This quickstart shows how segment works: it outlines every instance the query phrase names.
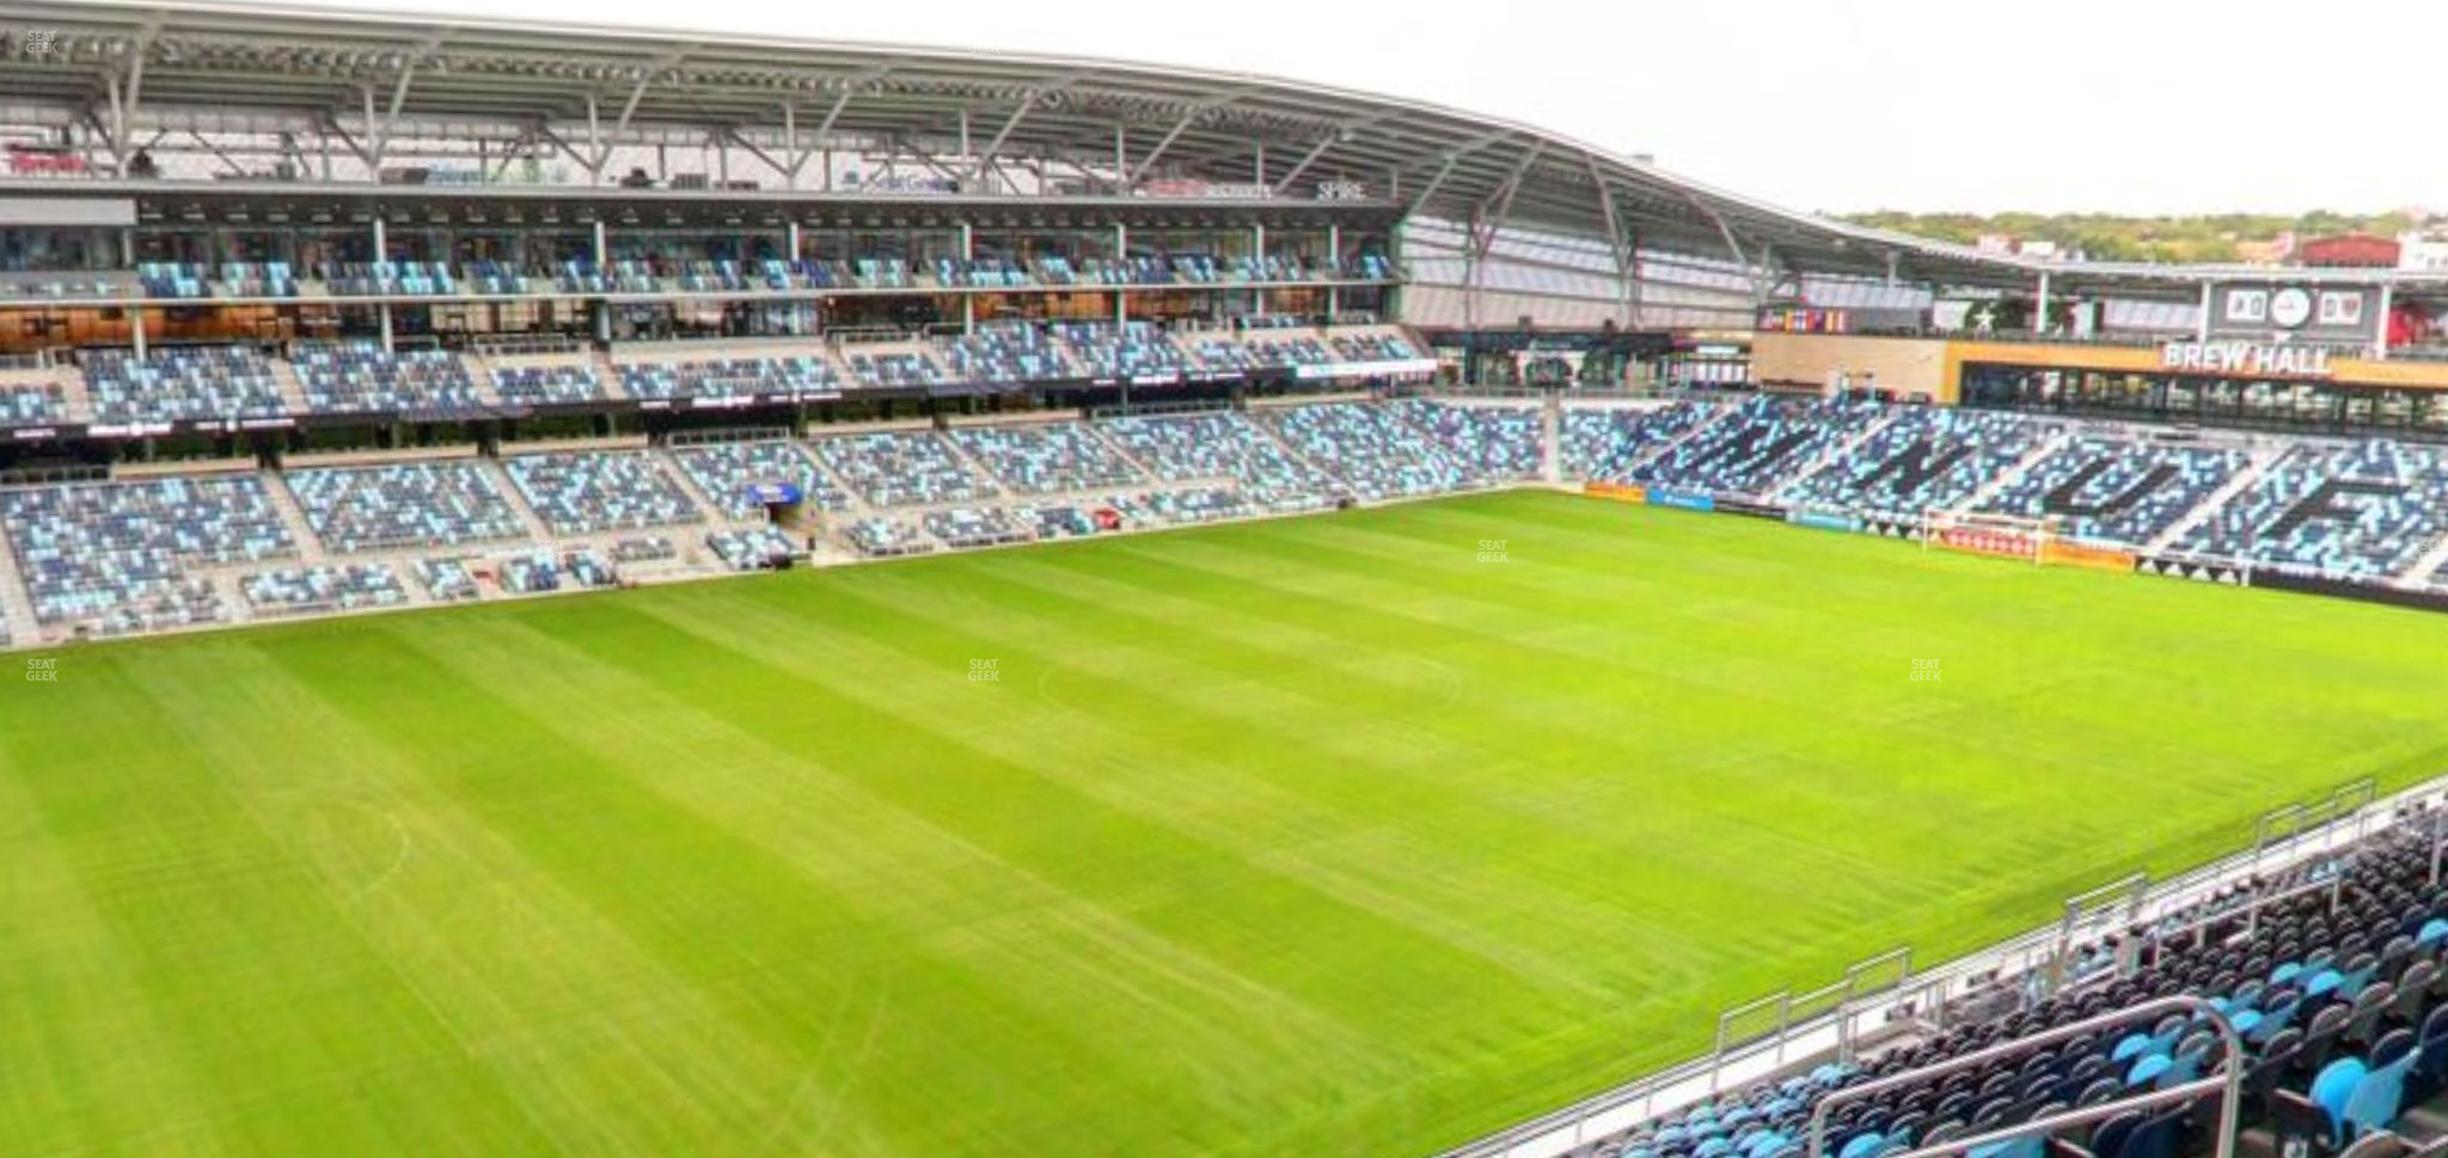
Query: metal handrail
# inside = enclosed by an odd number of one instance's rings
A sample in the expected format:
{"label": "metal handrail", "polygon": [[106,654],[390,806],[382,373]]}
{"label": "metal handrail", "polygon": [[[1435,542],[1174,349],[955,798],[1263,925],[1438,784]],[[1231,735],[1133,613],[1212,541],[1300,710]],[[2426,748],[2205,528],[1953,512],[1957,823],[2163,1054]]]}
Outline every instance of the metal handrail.
{"label": "metal handrail", "polygon": [[1965,1070],[2108,1027],[2132,1023],[2166,1013],[2190,1012],[2213,1023],[2224,1044],[2220,1078],[2206,1078],[2152,1094],[2035,1120],[2011,1128],[1910,1152],[1896,1158],[1915,1158],[1961,1152],[1970,1148],[2109,1116],[2096,1111],[2115,1111],[2185,1099],[2221,1086],[2225,1091],[2215,1158],[2232,1158],[2244,1070],[2244,1043],[2228,1017],[2207,999],[2194,995],[2172,995],[2075,1021],[2049,1030],[1943,1060],[1899,1074],[1834,1091],[1816,1102],[1810,1123],[1807,1158],[1824,1158],[1826,1120],[1832,1108],[1892,1090],[1924,1084],[1936,1077]]}

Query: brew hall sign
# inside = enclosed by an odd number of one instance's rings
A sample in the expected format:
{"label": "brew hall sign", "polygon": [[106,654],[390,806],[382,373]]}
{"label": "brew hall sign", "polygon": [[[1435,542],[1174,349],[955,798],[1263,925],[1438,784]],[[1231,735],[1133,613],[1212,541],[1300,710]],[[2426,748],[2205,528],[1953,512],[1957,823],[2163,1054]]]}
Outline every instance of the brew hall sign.
{"label": "brew hall sign", "polygon": [[2324,346],[2240,341],[2181,342],[2166,342],[2161,349],[2162,368],[2170,371],[2278,378],[2327,378],[2333,375],[2330,349]]}

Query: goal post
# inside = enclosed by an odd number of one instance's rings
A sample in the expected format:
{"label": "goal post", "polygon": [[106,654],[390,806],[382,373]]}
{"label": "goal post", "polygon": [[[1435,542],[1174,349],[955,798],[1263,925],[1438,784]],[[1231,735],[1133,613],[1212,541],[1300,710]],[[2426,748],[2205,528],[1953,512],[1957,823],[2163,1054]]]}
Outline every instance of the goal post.
{"label": "goal post", "polygon": [[1921,516],[1921,543],[1924,550],[1939,549],[2026,560],[2036,565],[2045,562],[2050,545],[2058,539],[2060,531],[2056,519],[1930,509]]}

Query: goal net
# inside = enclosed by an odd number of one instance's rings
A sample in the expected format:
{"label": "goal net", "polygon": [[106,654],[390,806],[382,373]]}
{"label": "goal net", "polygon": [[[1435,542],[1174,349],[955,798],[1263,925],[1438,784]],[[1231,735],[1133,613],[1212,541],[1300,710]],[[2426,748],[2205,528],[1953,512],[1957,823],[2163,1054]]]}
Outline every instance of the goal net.
{"label": "goal net", "polygon": [[1929,510],[1923,514],[1921,541],[1924,549],[1945,549],[2042,563],[2049,545],[2059,536],[2054,519],[2006,515]]}

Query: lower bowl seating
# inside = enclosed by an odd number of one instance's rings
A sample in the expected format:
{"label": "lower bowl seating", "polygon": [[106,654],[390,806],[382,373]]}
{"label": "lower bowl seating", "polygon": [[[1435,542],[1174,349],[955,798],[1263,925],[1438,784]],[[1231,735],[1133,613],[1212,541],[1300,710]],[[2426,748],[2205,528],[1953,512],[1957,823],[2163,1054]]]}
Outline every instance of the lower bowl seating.
{"label": "lower bowl seating", "polygon": [[503,460],[513,484],[550,530],[559,535],[577,535],[651,527],[692,524],[704,521],[704,514],[655,456],[642,452],[563,452],[515,456]]}
{"label": "lower bowl seating", "polygon": [[957,427],[950,434],[958,446],[999,481],[1010,494],[1034,495],[1131,485],[1143,479],[1138,470],[1083,422],[1063,422],[1010,426]]}
{"label": "lower bowl seating", "polygon": [[282,569],[251,574],[239,586],[254,615],[263,616],[358,611],[405,605],[409,598],[391,568],[381,564],[351,564]]}
{"label": "lower bowl seating", "polygon": [[284,476],[317,538],[332,551],[345,554],[509,540],[527,537],[525,526],[483,465],[470,461],[405,463],[361,468],[296,469]]}
{"label": "lower bowl seating", "polygon": [[206,566],[293,558],[297,550],[259,478],[251,475],[195,478],[172,477],[139,482],[58,485],[0,490],[0,519],[41,625],[114,635],[219,622],[229,616],[218,587],[196,572]]}
{"label": "lower bowl seating", "polygon": [[996,488],[970,471],[942,436],[930,431],[894,431],[815,438],[809,441],[825,471],[873,507],[971,503],[996,495]]}

